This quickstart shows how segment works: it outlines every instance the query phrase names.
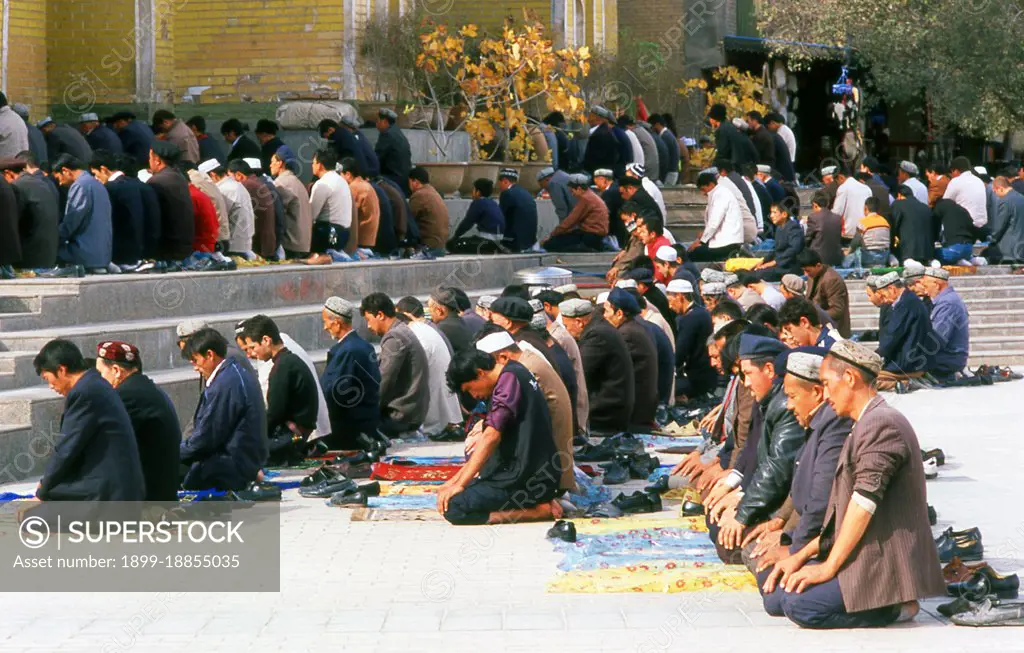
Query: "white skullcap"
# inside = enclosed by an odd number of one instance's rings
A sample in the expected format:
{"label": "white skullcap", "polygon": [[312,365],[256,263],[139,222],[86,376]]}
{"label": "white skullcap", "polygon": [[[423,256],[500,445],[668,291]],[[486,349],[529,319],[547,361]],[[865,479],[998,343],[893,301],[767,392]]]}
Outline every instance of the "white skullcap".
{"label": "white skullcap", "polygon": [[547,315],[542,311],[534,314],[530,322],[530,326],[535,329],[539,331],[546,330],[547,326]]}
{"label": "white skullcap", "polygon": [[222,166],[217,159],[208,159],[198,165],[198,170],[200,173],[207,174],[213,170],[214,170]]}
{"label": "white skullcap", "polygon": [[571,318],[580,317],[591,314],[595,308],[589,301],[582,299],[570,299],[559,303],[559,312],[565,317]]}
{"label": "white skullcap", "polygon": [[822,176],[830,176],[835,174],[837,170],[837,166],[828,166],[821,168],[820,172]]}
{"label": "white skullcap", "polygon": [[148,170],[139,170],[137,174],[137,178],[144,183],[148,182],[151,179],[152,175]]}
{"label": "white skullcap", "polygon": [[658,260],[669,263],[673,263],[677,261],[678,257],[678,252],[672,246],[662,245],[657,250],[654,257]]}
{"label": "white skullcap", "polygon": [[765,174],[770,174],[771,168],[769,165],[759,164],[757,166],[757,172]]}
{"label": "white skullcap", "polygon": [[476,348],[485,353],[491,354],[508,348],[514,345],[515,341],[509,333],[505,331],[501,331],[487,335],[476,343]]}
{"label": "white skullcap", "polygon": [[686,293],[693,293],[694,291],[692,284],[688,280],[682,279],[672,279],[667,286],[667,292],[679,294]]}
{"label": "white skullcap", "polygon": [[728,287],[741,284],[738,275],[731,273],[726,273],[723,283]]}
{"label": "white skullcap", "polygon": [[98,121],[99,119],[97,114],[93,112],[85,113],[80,115],[79,122],[81,123],[94,121]]}
{"label": "white skullcap", "polygon": [[578,292],[578,288],[576,284],[567,284],[553,288],[554,291],[563,294],[574,292]]}
{"label": "white skullcap", "polygon": [[598,295],[595,301],[596,305],[600,305],[605,303],[610,293],[608,292],[603,292]]}
{"label": "white skullcap", "polygon": [[554,167],[548,166],[539,171],[536,175],[536,179],[539,181],[554,175],[555,171]]}
{"label": "white skullcap", "polygon": [[528,302],[535,313],[543,311],[543,304],[540,300],[532,299]]}
{"label": "white skullcap", "polygon": [[950,276],[949,271],[943,268],[939,267],[929,267],[924,270],[924,275],[927,276],[942,280],[948,280]]}
{"label": "white skullcap", "polygon": [[724,283],[716,282],[708,282],[703,285],[702,290],[702,294],[706,296],[711,296],[724,295],[726,291],[726,287]]}
{"label": "white skullcap", "polygon": [[594,170],[593,177],[604,177],[614,179],[614,173],[611,169],[603,168]]}
{"label": "white skullcap", "polygon": [[[638,286],[636,280],[630,279],[623,279],[617,281],[615,285],[616,288],[631,289],[629,288],[636,289]],[[609,293],[604,293],[605,296]]]}
{"label": "white skullcap", "polygon": [[324,302],[324,308],[331,313],[344,318],[351,320],[355,312],[356,308],[352,303],[342,298],[335,296],[331,296]]}
{"label": "white skullcap", "polygon": [[262,163],[260,159],[251,157],[249,158],[244,158],[242,159],[251,169],[256,170],[262,170]]}
{"label": "white skullcap", "polygon": [[690,137],[684,137],[684,145],[687,147],[693,147],[697,145],[697,141],[694,139]]}
{"label": "white skullcap", "polygon": [[477,301],[477,306],[484,308],[489,310],[492,304],[497,298],[496,296],[488,295],[484,295],[479,297]]}
{"label": "white skullcap", "polygon": [[973,168],[973,172],[978,175],[989,175],[987,170],[988,169],[983,166],[977,166]]}
{"label": "white skullcap", "polygon": [[208,323],[204,320],[192,318],[183,321],[176,326],[176,334],[179,339],[187,338],[198,331],[208,327]]}

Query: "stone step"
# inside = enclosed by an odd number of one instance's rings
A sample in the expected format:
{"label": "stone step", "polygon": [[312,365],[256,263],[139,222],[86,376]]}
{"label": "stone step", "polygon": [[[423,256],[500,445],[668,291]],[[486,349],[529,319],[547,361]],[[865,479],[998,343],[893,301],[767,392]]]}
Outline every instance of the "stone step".
{"label": "stone step", "polygon": [[[706,204],[706,199],[702,192],[692,184],[660,189],[666,205],[670,203],[695,204]],[[815,191],[819,190],[819,188],[798,188],[797,193],[801,200],[801,205],[809,207],[811,198]]]}
{"label": "stone step", "polygon": [[[1009,268],[991,266],[995,273],[980,273],[973,275],[955,276],[951,278],[951,285],[960,293],[979,288],[1004,287],[1015,288],[1017,292],[1024,293],[1024,276],[1004,273],[1001,271]],[[864,280],[858,279],[846,279],[846,285],[852,290],[864,290]],[[987,269],[983,267],[978,270]]]}
{"label": "stone step", "polygon": [[[990,298],[975,298],[968,296],[963,297],[964,302],[969,312],[973,313],[975,310],[996,311],[1012,311],[1024,306],[1024,295]],[[856,299],[850,303],[851,313],[863,310],[878,310],[874,306],[865,300]]]}
{"label": "stone step", "polygon": [[[971,311],[969,316],[972,328],[978,326],[989,328],[1004,325],[1011,327],[1017,324],[1024,324],[1024,307],[1019,310],[1004,311],[994,310],[987,310]],[[873,307],[854,307],[851,311],[851,322],[854,329],[863,328],[875,328],[873,327],[860,327],[856,325],[866,323],[877,324],[879,311]]]}

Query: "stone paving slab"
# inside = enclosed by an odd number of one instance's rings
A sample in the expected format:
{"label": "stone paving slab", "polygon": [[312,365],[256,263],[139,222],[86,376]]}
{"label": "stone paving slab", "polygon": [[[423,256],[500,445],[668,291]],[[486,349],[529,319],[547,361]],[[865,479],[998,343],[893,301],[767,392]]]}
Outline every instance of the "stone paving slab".
{"label": "stone paving slab", "polygon": [[[799,650],[832,651],[962,651],[983,645],[986,650],[1024,651],[1019,629],[1006,628],[978,631],[953,626],[933,613],[938,600],[929,601],[914,623],[873,631],[801,631],[785,620],[765,616],[756,593],[634,594],[570,595],[544,592],[560,557],[543,537],[548,524],[455,528],[441,522],[351,523],[348,510],[329,508],[320,500],[302,499],[289,490],[282,506],[282,592],[274,594],[202,594],[173,596],[149,593],[4,594],[0,599],[0,651],[271,651],[531,651],[679,651],[697,646],[715,651]],[[990,387],[921,392],[888,398],[911,418],[924,448],[943,447],[948,462],[926,489],[940,519],[936,530],[980,526],[990,561],[1000,572],[1024,571],[1024,506],[1017,497],[1022,462],[1019,428],[1022,381]],[[459,452],[459,444],[409,447],[409,454],[447,455]],[[137,615],[151,615],[135,633],[128,624]]]}

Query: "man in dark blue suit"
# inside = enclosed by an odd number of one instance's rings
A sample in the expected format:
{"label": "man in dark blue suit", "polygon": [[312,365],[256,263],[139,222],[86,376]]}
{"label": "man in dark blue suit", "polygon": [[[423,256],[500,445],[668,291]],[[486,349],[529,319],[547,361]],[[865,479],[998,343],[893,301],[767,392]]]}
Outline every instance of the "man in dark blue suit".
{"label": "man in dark blue suit", "polygon": [[[369,171],[369,162],[366,157],[365,149],[360,144],[353,132],[331,119],[324,119],[318,125],[318,132],[322,139],[327,140],[338,154],[339,161],[347,157],[355,159],[361,170]],[[379,162],[374,154],[374,160],[377,164],[377,169],[375,173],[367,176],[372,177],[379,173]]]}
{"label": "man in dark blue suit", "polygon": [[771,221],[775,226],[775,247],[774,251],[765,256],[763,262],[756,267],[759,278],[768,281],[780,281],[785,274],[801,274],[801,269],[797,260],[797,255],[804,249],[804,234],[799,222],[791,216],[789,204],[785,202],[772,203],[770,215]]}
{"label": "man in dark blue suit", "polygon": [[112,254],[111,261],[116,265],[137,266],[143,257],[145,225],[145,208],[141,188],[143,184],[136,179],[134,183],[125,175],[118,164],[116,154],[103,150],[95,150],[89,165],[90,171],[96,179],[103,183],[110,197],[112,213]]}
{"label": "man in dark blue suit", "polygon": [[891,272],[876,279],[876,292],[883,302],[890,305],[891,309],[884,328],[880,330],[878,353],[885,361],[876,383],[880,391],[894,388],[897,382],[921,378],[931,366],[933,355],[942,344],[933,331],[928,308],[914,293],[906,290],[897,272]]}
{"label": "man in dark blue suit", "polygon": [[592,175],[597,169],[606,168],[614,171],[616,179],[624,174],[625,163],[621,156],[620,145],[609,124],[612,114],[602,106],[594,106],[587,118],[590,130],[583,159],[583,168]]}
{"label": "man in dark blue suit", "polygon": [[213,329],[205,328],[191,334],[181,354],[205,380],[206,384],[195,412],[193,433],[181,443],[180,454],[181,462],[190,466],[182,485],[186,490],[244,490],[254,483],[268,456],[266,414],[259,382],[233,359],[226,359],[227,343],[223,336]]}
{"label": "man in dark blue suit", "polygon": [[70,341],[57,339],[47,343],[34,359],[35,370],[51,389],[65,397],[60,436],[36,492],[37,498],[42,501],[142,501],[145,496],[145,487],[138,449],[130,418],[117,394],[95,369],[88,369],[80,350]]}
{"label": "man in dark blue suit", "polygon": [[515,254],[532,248],[537,241],[537,230],[538,222],[536,201],[532,195],[518,184],[518,171],[513,168],[504,168],[499,172],[498,186],[501,191],[499,198],[499,206],[505,218],[505,232],[502,244]]}
{"label": "man in dark blue suit", "polygon": [[331,449],[366,449],[378,437],[380,372],[374,347],[368,343],[353,330],[352,319],[358,307],[339,297],[330,297],[325,302],[322,313],[324,329],[338,342],[330,349],[320,381],[328,407],[332,433],[326,440]]}
{"label": "man in dark blue suit", "polygon": [[608,111],[606,121],[616,140],[618,147],[619,161],[618,166],[613,169],[617,176],[622,176],[625,172],[625,166],[633,161],[633,152],[631,143],[624,129],[618,125],[613,115]]}
{"label": "man in dark blue suit", "polygon": [[114,131],[99,121],[97,113],[85,113],[80,116],[78,127],[89,144],[93,151],[100,149],[115,153],[123,152],[122,142]]}
{"label": "man in dark blue suit", "polygon": [[109,120],[110,125],[120,138],[124,153],[130,156],[139,166],[145,169],[148,165],[148,158],[154,137],[151,127],[143,121],[136,121],[134,112],[122,111],[113,115]]}
{"label": "man in dark blue suit", "polygon": [[380,175],[380,163],[373,145],[365,135],[360,132],[360,128],[362,124],[358,117],[348,115],[342,117],[341,122],[340,129],[350,131],[357,142],[366,162],[364,170],[368,179]]}

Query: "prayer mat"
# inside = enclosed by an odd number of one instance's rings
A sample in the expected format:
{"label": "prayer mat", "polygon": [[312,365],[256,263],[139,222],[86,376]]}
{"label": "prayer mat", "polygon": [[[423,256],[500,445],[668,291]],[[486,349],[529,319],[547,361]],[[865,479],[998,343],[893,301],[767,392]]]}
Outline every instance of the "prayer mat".
{"label": "prayer mat", "polygon": [[462,465],[406,465],[380,462],[371,464],[371,479],[382,480],[409,480],[432,481],[445,481],[450,479],[461,469]]}
{"label": "prayer mat", "polygon": [[676,447],[691,446],[695,448],[699,446],[705,439],[701,436],[668,436],[652,434],[637,434],[634,436],[644,442],[645,449],[655,449],[661,447]]}
{"label": "prayer mat", "polygon": [[194,491],[188,490],[178,490],[178,501],[189,503],[221,498],[227,495],[227,491],[220,491],[212,489]]}
{"label": "prayer mat", "polygon": [[734,272],[744,270],[752,270],[765,260],[761,257],[737,257],[729,259],[724,262],[724,270],[727,272]]}
{"label": "prayer mat", "polygon": [[437,506],[437,499],[436,494],[421,494],[419,495],[395,495],[372,497],[368,498],[367,507],[375,509],[388,510],[416,510],[427,509],[436,510]]}
{"label": "prayer mat", "polygon": [[618,518],[602,518],[578,519],[572,520],[577,530],[578,535],[595,535],[634,530],[666,528],[682,529],[700,532],[706,532],[707,528],[704,516],[692,517],[668,517],[656,515],[652,517],[638,516],[626,516]]}
{"label": "prayer mat", "polygon": [[380,496],[402,496],[431,495],[436,494],[442,483],[440,482],[426,482],[394,481],[392,482],[384,481],[380,483]]}
{"label": "prayer mat", "polygon": [[701,494],[696,488],[688,487],[681,487],[677,488],[671,489],[661,495],[663,500],[671,500],[692,501],[696,503],[701,503],[702,499]]}
{"label": "prayer mat", "polygon": [[21,494],[10,492],[4,492],[0,494],[0,503],[5,503],[18,500],[32,499],[35,495],[25,494]]}
{"label": "prayer mat", "polygon": [[582,571],[562,572],[547,584],[547,591],[554,593],[597,593],[642,592],[674,593],[715,590],[720,591],[756,591],[756,581],[754,576],[742,566],[688,561],[659,561],[613,568]]}
{"label": "prayer mat", "polygon": [[430,510],[390,510],[366,507],[360,507],[352,512],[351,521],[357,522],[403,521],[443,521],[443,517],[436,509]]}

